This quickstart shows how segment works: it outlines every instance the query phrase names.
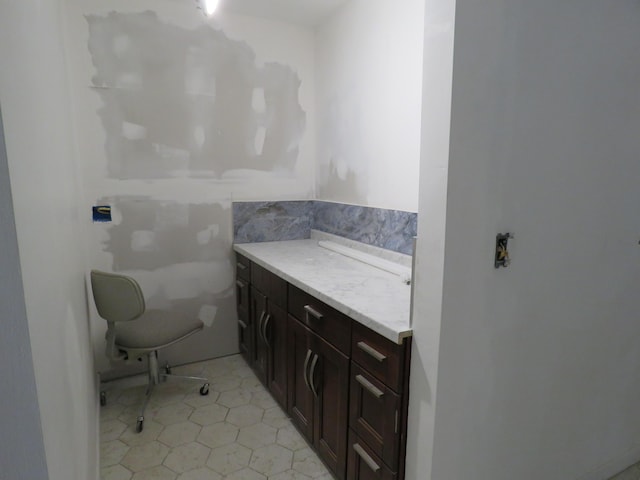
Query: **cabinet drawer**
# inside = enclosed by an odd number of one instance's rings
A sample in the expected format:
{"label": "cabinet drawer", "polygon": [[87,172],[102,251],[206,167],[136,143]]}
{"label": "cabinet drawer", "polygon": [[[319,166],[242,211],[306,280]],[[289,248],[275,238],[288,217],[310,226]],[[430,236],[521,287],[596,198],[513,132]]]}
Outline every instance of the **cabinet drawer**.
{"label": "cabinet drawer", "polygon": [[240,254],[236,253],[236,277],[243,280],[250,281],[251,263],[249,259]]}
{"label": "cabinet drawer", "polygon": [[400,397],[385,385],[356,364],[352,362],[350,385],[350,404],[349,425],[363,442],[392,469],[397,470],[401,422],[400,413]]}
{"label": "cabinet drawer", "polygon": [[347,480],[397,480],[397,474],[391,471],[371,449],[357,436],[353,430],[349,430],[348,449]]}
{"label": "cabinet drawer", "polygon": [[286,304],[287,282],[283,279],[257,264],[253,262],[250,269],[252,287],[253,286],[269,298],[269,302],[273,303],[284,308]]}
{"label": "cabinet drawer", "polygon": [[327,305],[314,297],[289,284],[288,303],[288,310],[290,314],[348,356],[350,351],[351,343],[351,328],[352,320],[347,316]]}
{"label": "cabinet drawer", "polygon": [[353,326],[352,349],[352,359],[396,392],[401,392],[401,388],[403,375],[404,346],[396,344],[355,321]]}

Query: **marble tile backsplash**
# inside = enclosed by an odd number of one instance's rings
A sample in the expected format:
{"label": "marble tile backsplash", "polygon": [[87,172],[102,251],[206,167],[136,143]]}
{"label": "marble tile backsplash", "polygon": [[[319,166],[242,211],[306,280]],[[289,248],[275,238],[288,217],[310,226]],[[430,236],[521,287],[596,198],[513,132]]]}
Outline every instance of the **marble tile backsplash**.
{"label": "marble tile backsplash", "polygon": [[310,234],[313,212],[313,201],[278,201],[274,202],[233,202],[233,211],[234,243],[246,243],[306,239],[310,238]]}
{"label": "marble tile backsplash", "polygon": [[413,237],[417,235],[417,214],[409,212],[351,205],[319,201],[315,201],[313,207],[314,211],[313,216],[312,228],[318,230],[389,250],[411,255],[413,246]]}
{"label": "marble tile backsplash", "polygon": [[413,237],[417,235],[417,213],[383,209],[320,201],[278,201],[274,202],[233,202],[234,243],[243,243],[301,239],[310,238],[311,229],[329,233],[366,244],[409,255],[412,254]]}

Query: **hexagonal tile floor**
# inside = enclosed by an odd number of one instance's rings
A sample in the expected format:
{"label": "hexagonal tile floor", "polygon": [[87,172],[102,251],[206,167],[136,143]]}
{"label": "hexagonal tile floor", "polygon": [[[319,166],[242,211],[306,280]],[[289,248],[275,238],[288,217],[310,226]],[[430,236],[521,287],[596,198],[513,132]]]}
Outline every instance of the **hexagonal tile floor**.
{"label": "hexagonal tile floor", "polygon": [[131,380],[111,382],[106,385],[107,405],[101,408],[101,480],[145,480],[149,479],[172,480],[307,480],[311,479],[328,480],[333,478],[290,421],[238,354],[173,369],[176,374],[206,376],[210,382],[209,396],[198,395],[199,386],[190,382],[170,381],[159,385],[155,390],[146,411],[144,429],[138,435],[134,430],[139,408],[146,390],[143,385],[131,385]]}

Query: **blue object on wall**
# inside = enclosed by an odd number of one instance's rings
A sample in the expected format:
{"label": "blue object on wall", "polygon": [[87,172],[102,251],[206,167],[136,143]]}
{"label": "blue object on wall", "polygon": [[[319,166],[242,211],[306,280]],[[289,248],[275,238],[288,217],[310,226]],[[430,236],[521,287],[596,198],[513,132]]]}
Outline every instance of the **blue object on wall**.
{"label": "blue object on wall", "polygon": [[111,213],[111,206],[92,206],[93,218],[93,222],[109,222],[112,220]]}

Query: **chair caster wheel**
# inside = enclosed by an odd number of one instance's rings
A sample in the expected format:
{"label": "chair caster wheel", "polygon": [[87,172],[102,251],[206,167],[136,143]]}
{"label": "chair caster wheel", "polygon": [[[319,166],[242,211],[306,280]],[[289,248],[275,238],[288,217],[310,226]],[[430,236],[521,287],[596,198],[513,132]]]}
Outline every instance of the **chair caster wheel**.
{"label": "chair caster wheel", "polygon": [[105,406],[107,403],[106,393],[105,391],[101,391],[100,394],[100,406]]}
{"label": "chair caster wheel", "polygon": [[143,417],[139,417],[136,423],[135,431],[138,433],[142,432],[144,419]]}
{"label": "chair caster wheel", "polygon": [[199,391],[200,393],[200,395],[205,396],[209,394],[209,384],[207,383],[201,387]]}

